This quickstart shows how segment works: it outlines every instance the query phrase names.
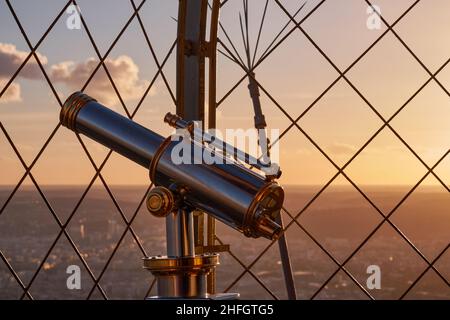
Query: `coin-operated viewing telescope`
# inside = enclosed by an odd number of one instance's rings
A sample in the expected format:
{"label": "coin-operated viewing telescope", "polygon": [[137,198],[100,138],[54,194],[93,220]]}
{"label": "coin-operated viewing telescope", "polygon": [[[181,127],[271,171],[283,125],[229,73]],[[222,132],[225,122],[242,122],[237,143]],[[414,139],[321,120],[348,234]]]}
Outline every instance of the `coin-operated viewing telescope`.
{"label": "coin-operated viewing telescope", "polygon": [[[144,266],[152,271],[158,281],[158,296],[163,297],[207,297],[205,283],[206,276],[219,262],[216,254],[195,255],[193,242],[188,239],[179,239],[183,231],[192,232],[192,220],[186,219],[190,215],[182,214],[199,210],[212,216],[249,237],[262,237],[273,240],[278,238],[282,229],[276,221],[280,214],[284,198],[283,189],[274,181],[281,173],[277,171],[265,176],[253,171],[236,161],[229,160],[238,154],[244,159],[251,158],[246,153],[233,149],[233,154],[227,154],[228,145],[221,151],[217,148],[224,143],[216,138],[213,146],[192,139],[188,140],[191,147],[182,150],[191,150],[191,160],[198,156],[197,149],[208,152],[221,160],[207,165],[203,160],[189,163],[174,163],[173,156],[180,143],[186,143],[186,140],[175,139],[171,136],[165,138],[152,131],[105,107],[87,95],[78,92],[71,95],[64,104],[60,116],[61,123],[72,131],[85,135],[142,166],[149,169],[151,182],[156,186],[149,194],[147,200],[147,208],[155,216],[166,217],[167,241],[168,257],[144,258]],[[193,135],[196,128],[192,122],[187,122],[177,116],[169,114],[163,120],[174,128],[185,129]],[[264,169],[262,163],[252,163],[253,167]],[[189,274],[188,280],[179,276]]]}

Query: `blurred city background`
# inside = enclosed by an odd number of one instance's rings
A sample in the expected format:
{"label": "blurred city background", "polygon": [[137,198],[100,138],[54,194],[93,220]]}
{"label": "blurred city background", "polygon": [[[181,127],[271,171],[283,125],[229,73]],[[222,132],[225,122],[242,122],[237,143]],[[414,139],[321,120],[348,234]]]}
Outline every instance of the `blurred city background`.
{"label": "blurred city background", "polygon": [[[423,1],[310,0],[306,1],[249,0],[250,42],[260,63],[254,70],[261,89],[261,98],[269,129],[279,129],[282,135],[279,141],[280,161],[287,198],[283,214],[298,296],[302,299],[397,299],[401,298],[450,299],[450,93],[450,43],[447,38],[450,25],[450,2],[445,0]],[[172,132],[162,121],[165,112],[175,112],[176,40],[178,1],[154,0],[76,0],[84,21],[79,28],[70,28],[72,1],[54,0],[0,0],[0,271],[0,298],[5,299],[140,299],[155,292],[151,274],[141,268],[143,256],[165,254],[164,221],[152,217],[141,204],[150,187],[147,171],[83,137],[58,126],[60,105],[71,92],[82,88],[102,103],[165,136]],[[287,298],[278,247],[263,239],[249,239],[218,223],[218,241],[231,245],[231,252],[222,253],[217,273],[218,291],[240,292],[243,298],[262,299]],[[217,128],[253,128],[253,111],[243,68],[218,52]],[[227,0],[221,8],[220,51],[245,56],[238,16],[243,11],[242,0]],[[68,265],[80,265],[82,273],[82,290],[67,290]],[[381,267],[381,289],[369,290],[366,284],[369,265]],[[267,19],[256,48],[261,19]]]}

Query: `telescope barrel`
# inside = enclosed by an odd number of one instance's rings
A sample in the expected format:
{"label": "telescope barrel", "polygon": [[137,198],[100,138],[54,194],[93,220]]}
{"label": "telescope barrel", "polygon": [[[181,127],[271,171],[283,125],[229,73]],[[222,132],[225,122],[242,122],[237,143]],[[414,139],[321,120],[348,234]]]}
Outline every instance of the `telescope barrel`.
{"label": "telescope barrel", "polygon": [[[157,186],[166,188],[182,195],[182,203],[189,208],[203,211],[213,216],[233,228],[244,233],[248,237],[264,237],[270,239],[277,239],[282,230],[280,226],[275,222],[280,213],[284,197],[283,189],[274,181],[269,180],[236,163],[229,163],[223,157],[223,162],[208,164],[202,159],[198,162],[198,151],[205,152],[212,152],[204,146],[190,139],[186,141],[178,141],[181,136],[172,136],[165,138],[121,115],[103,106],[93,99],[86,95],[78,92],[70,96],[64,104],[59,118],[62,124],[77,133],[83,134],[140,165],[149,169],[152,182]],[[174,160],[174,155],[179,154],[182,149],[182,159],[190,155],[191,162],[178,162]],[[217,154],[219,158],[225,156]],[[182,148],[188,146],[186,150]]]}
{"label": "telescope barrel", "polygon": [[85,135],[96,141],[106,147],[113,150],[144,167],[149,168],[154,155],[163,141],[163,137],[148,129],[109,109],[97,103],[97,101],[86,95],[81,93],[74,93],[66,101],[60,114],[60,123],[71,130]]}

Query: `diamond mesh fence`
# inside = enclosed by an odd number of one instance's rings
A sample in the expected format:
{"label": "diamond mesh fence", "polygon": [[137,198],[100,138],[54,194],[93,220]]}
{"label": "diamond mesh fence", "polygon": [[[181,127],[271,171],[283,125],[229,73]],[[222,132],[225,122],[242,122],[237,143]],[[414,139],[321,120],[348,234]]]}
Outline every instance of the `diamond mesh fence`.
{"label": "diamond mesh fence", "polygon": [[[244,56],[249,50],[248,34],[242,44],[237,41],[250,27],[239,28],[237,13],[243,7],[240,0],[223,0],[221,6],[218,77],[218,128],[225,128],[232,122],[247,123],[252,116],[240,107],[248,76],[253,77],[260,89],[269,127],[285,129],[272,145],[287,143],[290,160],[298,165],[285,168],[285,175],[312,179],[309,187],[286,187],[287,199],[283,214],[298,293],[301,299],[359,298],[364,299],[401,299],[413,297],[450,298],[449,164],[450,160],[448,116],[449,109],[448,72],[449,58],[436,53],[433,60],[423,58],[423,51],[433,49],[416,39],[428,38],[411,26],[427,11],[438,12],[449,21],[445,5],[417,0],[394,5],[396,10],[377,11],[369,0],[356,0],[338,16],[334,13],[343,5],[335,1],[249,1],[247,14],[256,19],[254,52],[246,64]],[[143,204],[149,189],[146,172],[82,137],[65,132],[58,123],[59,109],[71,88],[86,91],[130,118],[161,133],[169,133],[160,120],[165,112],[175,110],[175,66],[177,1],[167,5],[160,1],[55,1],[47,3],[43,13],[38,3],[6,0],[0,4],[2,30],[8,30],[8,37],[0,41],[2,57],[14,57],[13,63],[3,62],[0,78],[0,123],[4,183],[0,198],[0,276],[1,298],[14,299],[76,298],[85,299],[143,298],[154,292],[154,279],[141,268],[141,257],[165,253],[164,224],[146,213]],[[231,243],[230,251],[221,254],[222,264],[217,271],[218,289],[226,292],[239,291],[244,297],[278,299],[286,298],[279,253],[274,243],[256,239],[250,243],[219,225],[216,239],[219,244]],[[445,127],[447,135],[431,155],[414,144],[416,120],[407,112],[419,112],[420,121],[435,121]],[[368,10],[380,24],[375,31],[368,29],[362,44],[352,38],[352,23],[367,23],[351,18],[358,9],[366,19]],[[82,290],[67,290],[67,265],[79,265],[83,275]],[[370,291],[366,282],[370,265],[380,265],[383,274],[382,289]],[[20,92],[30,93],[26,108],[27,120],[8,106],[20,99]],[[394,181],[400,171],[406,172],[408,186],[376,188],[368,185]],[[370,172],[380,164],[383,160],[393,168],[389,172],[372,174],[367,180],[356,174],[360,168]],[[68,19],[74,7],[80,10],[80,30],[70,30]],[[357,138],[357,147],[345,144],[329,144],[330,139],[340,136]],[[114,5],[119,13],[106,19],[99,17],[99,11]],[[264,25],[280,20],[280,30],[266,36]],[[69,61],[50,66],[46,54],[50,47],[59,48],[53,55],[57,61]],[[409,67],[389,64],[389,56],[399,56]],[[407,89],[393,93],[388,80],[393,79]],[[431,36],[437,21],[419,21],[431,27],[420,26]],[[314,127],[314,118],[323,120],[328,129]],[[320,24],[327,24],[328,39],[320,33]],[[393,147],[381,150],[380,142],[390,140]],[[336,100],[350,108],[329,108]],[[435,135],[426,133],[423,138],[436,143]],[[387,106],[380,102],[385,94],[391,103]],[[77,172],[77,186],[72,186],[73,172]],[[387,63],[379,64],[379,56],[385,57]],[[415,238],[418,230],[428,236]],[[31,138],[42,142],[30,146]],[[382,0],[379,8],[390,8]],[[62,163],[68,156],[76,161]],[[303,89],[312,94],[299,96]],[[5,43],[14,43],[24,51]],[[433,192],[427,186],[432,180]],[[421,103],[428,107],[417,110]],[[138,67],[135,61],[145,61]]]}

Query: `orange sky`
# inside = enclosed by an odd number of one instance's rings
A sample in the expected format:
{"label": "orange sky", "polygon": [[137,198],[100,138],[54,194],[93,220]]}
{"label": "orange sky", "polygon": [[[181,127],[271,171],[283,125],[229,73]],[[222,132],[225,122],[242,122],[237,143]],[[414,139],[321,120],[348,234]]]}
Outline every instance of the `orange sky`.
{"label": "orange sky", "polygon": [[[256,69],[256,77],[261,84],[295,120],[339,75],[302,33],[297,29],[275,52]],[[346,81],[341,79],[311,109],[297,124],[341,167],[383,125],[382,121]],[[390,31],[366,56],[347,73],[347,78],[367,99],[386,120],[429,79],[429,75]],[[30,164],[58,122],[59,107],[35,61],[32,58],[0,100],[0,120],[15,142],[26,163]],[[305,30],[342,71],[387,29],[383,25],[380,30],[369,30],[366,25],[367,6],[363,0],[328,0],[303,25]],[[432,80],[390,124],[398,133],[430,167],[450,149],[450,100],[448,94]],[[426,168],[389,129],[384,129],[345,171],[357,184],[378,185],[414,185],[426,172]],[[98,61],[84,30],[68,30],[61,20],[38,49],[40,58],[62,100],[82,85]],[[394,29],[433,74],[450,58],[450,43],[447,39],[450,26],[450,2],[442,0],[420,2]],[[157,70],[136,20],[113,49],[106,63],[127,105],[133,110]],[[37,181],[42,184],[87,184],[94,172],[83,150],[71,132],[61,127],[32,171]],[[325,184],[337,170],[297,128],[293,127],[280,143],[280,163],[284,172],[282,184]],[[109,1],[109,10],[102,11],[98,8],[108,2],[78,1],[102,53],[106,51],[111,41],[131,14],[129,2]],[[29,51],[5,4],[0,2],[0,90],[19,66]],[[159,60],[163,59],[175,37],[176,23],[170,18],[176,15],[176,4],[160,0],[144,5],[141,13]],[[160,76],[134,120],[166,136],[170,131],[162,122],[163,114],[174,109],[174,104]],[[253,126],[253,112],[245,81],[218,108],[218,128],[249,128]],[[149,182],[146,170],[114,154],[103,170],[106,181],[112,184],[141,184]],[[50,20],[60,10],[54,1],[39,1],[48,19],[33,17],[29,2],[12,1],[33,45],[39,39]],[[16,184],[25,172],[4,136],[0,133],[0,185]],[[87,92],[117,111],[123,112],[104,70],[100,70],[87,88]],[[219,55],[218,78],[218,100],[243,76],[243,70]],[[242,1],[231,0],[223,8],[221,20],[239,51],[243,55],[237,14]],[[271,0],[261,44],[261,52],[289,19]],[[269,127],[283,131],[292,123],[263,92],[261,98]],[[395,1],[384,0],[377,3],[390,24],[414,1],[409,0]],[[251,1],[250,36],[254,44],[264,1]],[[97,164],[102,161],[107,151],[103,147],[84,139]],[[446,183],[450,184],[450,155],[435,171]],[[175,60],[172,54],[164,71],[174,91]],[[436,77],[442,85],[450,89],[450,65]],[[299,1],[282,1],[292,14],[299,6]],[[319,1],[309,1],[305,10],[298,18],[304,17]],[[425,184],[438,184],[434,178],[429,178]]]}

